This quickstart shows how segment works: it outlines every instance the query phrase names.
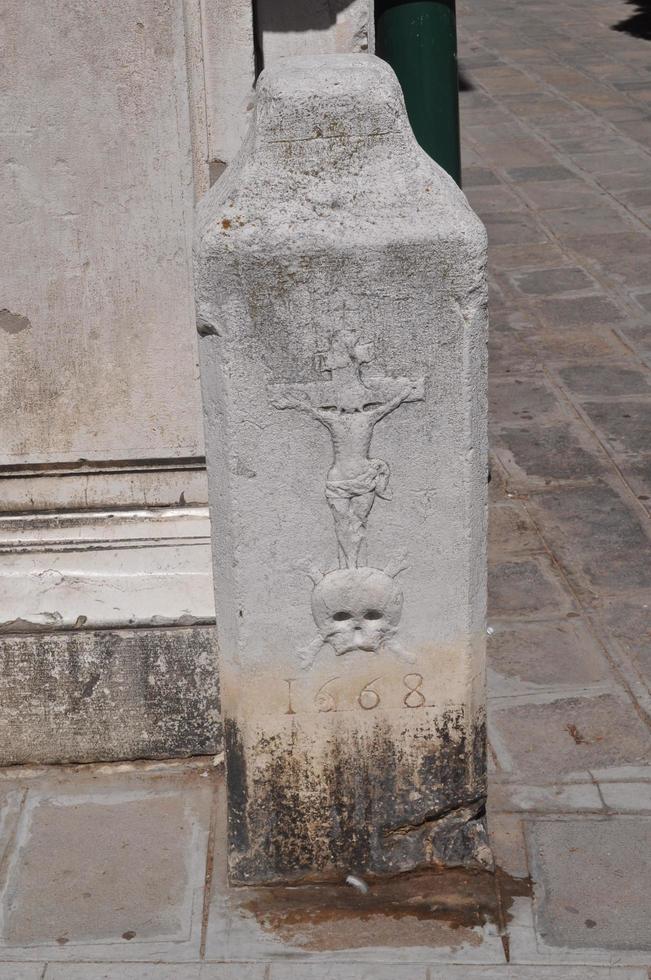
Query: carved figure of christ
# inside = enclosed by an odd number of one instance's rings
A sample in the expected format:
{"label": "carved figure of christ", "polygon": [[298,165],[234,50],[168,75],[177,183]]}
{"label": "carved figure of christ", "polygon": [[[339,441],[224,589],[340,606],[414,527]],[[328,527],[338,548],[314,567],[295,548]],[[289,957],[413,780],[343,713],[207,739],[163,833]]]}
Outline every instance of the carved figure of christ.
{"label": "carved figure of christ", "polygon": [[370,379],[367,386],[355,371],[336,371],[340,376],[329,382],[300,385],[273,385],[270,402],[278,409],[294,409],[308,414],[329,430],[332,441],[333,461],[327,473],[325,494],[333,516],[338,547],[340,568],[354,568],[366,564],[366,524],[376,496],[386,499],[390,498],[388,487],[390,472],[387,462],[370,456],[371,442],[375,425],[405,402],[420,400],[424,397],[422,379],[414,382],[406,379]]}

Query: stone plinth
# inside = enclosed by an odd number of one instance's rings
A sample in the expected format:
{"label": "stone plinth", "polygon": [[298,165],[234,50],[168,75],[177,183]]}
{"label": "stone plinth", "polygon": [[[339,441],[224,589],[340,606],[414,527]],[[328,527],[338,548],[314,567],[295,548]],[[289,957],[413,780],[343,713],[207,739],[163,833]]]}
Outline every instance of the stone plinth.
{"label": "stone plinth", "polygon": [[337,878],[350,872],[384,876],[431,864],[473,866],[491,861],[485,838],[484,696],[486,443],[485,428],[485,232],[456,185],[416,144],[408,125],[399,86],[390,68],[370,55],[288,59],[260,76],[254,121],[241,154],[199,205],[195,275],[212,518],[217,616],[229,797],[230,876],[233,883]]}

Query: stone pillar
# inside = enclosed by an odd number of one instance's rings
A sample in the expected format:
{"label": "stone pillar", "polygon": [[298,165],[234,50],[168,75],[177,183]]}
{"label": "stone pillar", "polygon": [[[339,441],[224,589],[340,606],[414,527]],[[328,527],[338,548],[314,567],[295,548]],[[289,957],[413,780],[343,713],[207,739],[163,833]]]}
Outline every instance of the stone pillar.
{"label": "stone pillar", "polygon": [[332,55],[284,60],[260,76],[253,124],[239,157],[199,205],[195,275],[211,506],[222,706],[225,726],[229,813],[230,878],[233,883],[337,879],[349,872],[385,876],[424,866],[489,864],[485,830],[485,721],[484,704],[486,448],[485,361],[485,232],[456,184],[417,146],[408,124],[399,85],[389,66],[371,56]]}

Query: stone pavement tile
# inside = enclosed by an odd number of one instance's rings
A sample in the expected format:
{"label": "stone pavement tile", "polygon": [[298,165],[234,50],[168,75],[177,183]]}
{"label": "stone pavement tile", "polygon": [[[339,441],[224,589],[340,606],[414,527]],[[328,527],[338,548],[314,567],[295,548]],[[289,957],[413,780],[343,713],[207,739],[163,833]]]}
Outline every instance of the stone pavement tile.
{"label": "stone pavement tile", "polygon": [[610,668],[597,641],[584,623],[578,617],[543,622],[509,623],[490,623],[493,631],[488,640],[488,665],[491,672],[500,675],[501,682],[498,688],[489,682],[489,695],[532,692],[536,690],[557,688],[563,685],[576,687],[605,682],[610,678]]}
{"label": "stone pavement tile", "polygon": [[600,783],[600,790],[606,807],[617,812],[651,812],[651,783],[647,782],[634,783],[612,782]]}
{"label": "stone pavement tile", "polygon": [[613,637],[648,685],[651,686],[651,594],[637,597],[605,600],[603,607],[603,619],[609,634]]}
{"label": "stone pavement tile", "polygon": [[504,771],[512,770],[523,781],[554,783],[567,776],[610,765],[638,764],[647,760],[651,751],[651,733],[636,712],[631,702],[624,697],[606,693],[593,697],[574,697],[540,703],[530,702],[515,705],[509,700],[495,702],[490,712],[490,741]]}
{"label": "stone pavement tile", "polygon": [[512,489],[539,489],[553,483],[591,481],[603,473],[605,464],[598,446],[590,441],[588,435],[582,427],[568,423],[543,423],[531,422],[525,427],[503,426],[493,434],[492,442],[494,451],[509,475],[509,484]]}
{"label": "stone pavement tile", "polygon": [[494,172],[487,168],[475,166],[464,168],[462,176],[464,189],[468,188],[500,185],[500,179]]}
{"label": "stone pavement tile", "polygon": [[519,167],[508,170],[508,175],[510,179],[517,183],[551,181],[571,180],[576,178],[576,174],[571,170],[559,164],[546,164],[542,165]]}
{"label": "stone pavement tile", "polygon": [[368,964],[356,962],[319,964],[300,962],[277,962],[272,964],[268,980],[428,980],[425,965],[384,965],[380,963]]}
{"label": "stone pavement tile", "polygon": [[629,324],[629,323],[618,325],[617,330],[621,334],[628,344],[636,350],[640,357],[644,358],[647,365],[651,367],[651,323],[647,323]]}
{"label": "stone pavement tile", "polygon": [[629,968],[623,967],[576,966],[541,964],[533,966],[520,966],[511,964],[493,968],[480,967],[470,968],[452,966],[439,970],[435,967],[431,969],[428,980],[648,980],[648,973],[645,968],[633,967]]}
{"label": "stone pavement tile", "polygon": [[618,199],[630,206],[632,210],[651,206],[651,186],[642,188],[621,192],[616,195]]}
{"label": "stone pavement tile", "polygon": [[651,313],[651,292],[645,292],[641,293],[635,293],[635,299],[644,310]]}
{"label": "stone pavement tile", "polygon": [[610,447],[620,453],[633,455],[651,450],[651,401],[634,401],[630,399],[622,399],[621,401],[591,402],[587,401],[583,402],[583,408],[591,421],[604,437]]}
{"label": "stone pavement tile", "polygon": [[466,195],[472,207],[480,217],[493,212],[502,212],[507,214],[524,210],[525,205],[518,196],[505,185],[485,187],[468,188],[466,184]]}
{"label": "stone pavement tile", "polygon": [[594,279],[586,274],[582,268],[568,266],[564,267],[513,273],[508,277],[519,291],[527,295],[552,295],[560,293],[579,291],[588,289],[594,292],[597,285]]}
{"label": "stone pavement tile", "polygon": [[611,327],[594,325],[574,326],[570,329],[565,326],[551,327],[540,329],[528,338],[529,347],[539,357],[547,361],[581,361],[611,358],[620,360],[630,355],[630,349],[615,333]]}
{"label": "stone pavement tile", "polygon": [[162,958],[185,958],[198,953],[207,838],[212,794],[209,779],[202,779],[200,769],[174,773],[110,773],[93,771],[56,773],[30,785],[2,899],[2,943],[4,954],[25,959],[39,949],[47,959],[79,959],[91,950],[93,959],[135,959],[154,952]]}
{"label": "stone pavement tile", "polygon": [[561,181],[540,181],[523,183],[519,185],[519,190],[536,209],[556,209],[590,207],[597,206],[602,199],[599,191],[581,181],[568,179]]}
{"label": "stone pavement tile", "polygon": [[484,221],[488,234],[489,247],[497,245],[528,244],[545,243],[549,237],[535,219],[531,215],[509,212],[504,213],[492,213],[486,216]]}
{"label": "stone pavement tile", "polygon": [[651,185],[651,171],[647,168],[642,169],[594,175],[594,178],[601,187],[610,192],[615,192],[637,188],[645,188]]}
{"label": "stone pavement tile", "polygon": [[571,365],[557,371],[565,386],[575,395],[584,396],[614,397],[620,395],[651,394],[651,375],[633,367],[617,364],[589,363],[591,364]]}
{"label": "stone pavement tile", "polygon": [[14,963],[0,963],[0,980],[43,980],[45,971],[45,963],[26,963],[22,964]]}
{"label": "stone pavement tile", "polygon": [[651,544],[638,514],[609,486],[605,484],[587,487],[570,487],[532,495],[528,506],[543,536],[577,589],[590,592],[617,592],[628,589],[643,589],[651,586]]}
{"label": "stone pavement tile", "polygon": [[115,963],[111,964],[83,963],[67,963],[65,964],[50,964],[43,980],[267,980],[268,974],[264,964],[229,963],[172,963],[168,964],[152,963]]}
{"label": "stone pavement tile", "polygon": [[624,319],[624,314],[612,301],[603,296],[596,295],[590,296],[540,299],[537,303],[536,308],[544,320],[549,324],[556,327],[568,328],[575,325],[612,324]]}
{"label": "stone pavement tile", "polygon": [[488,532],[488,550],[492,557],[511,555],[519,555],[543,551],[543,544],[522,504],[517,501],[493,504],[489,511]]}
{"label": "stone pavement tile", "polygon": [[496,865],[507,874],[517,878],[526,878],[529,874],[523,823],[521,815],[504,812],[495,808],[493,800],[493,789],[489,783],[488,808],[488,826],[490,843]]}
{"label": "stone pavement tile", "polygon": [[560,577],[546,555],[525,558],[496,561],[490,564],[488,579],[488,609],[490,619],[546,619],[559,616],[576,610],[576,605],[570,593],[566,590]]}
{"label": "stone pavement tile", "polygon": [[528,424],[534,419],[547,422],[563,416],[563,411],[555,392],[544,379],[526,379],[515,378],[493,380],[489,381],[489,413],[493,420],[502,424],[524,423]]}
{"label": "stone pavement tile", "polygon": [[505,270],[545,268],[567,262],[567,258],[558,245],[548,242],[514,245],[516,244],[501,245],[489,242],[489,267]]}
{"label": "stone pavement tile", "polygon": [[518,782],[496,784],[490,789],[493,799],[492,806],[498,810],[511,812],[570,813],[575,811],[588,812],[604,812],[604,806],[597,786],[590,782],[552,786],[528,786]]}
{"label": "stone pavement tile", "polygon": [[649,927],[649,910],[651,906],[651,819],[629,817],[585,820],[538,820],[528,825],[527,831],[536,882],[537,928],[546,944],[570,947],[599,947],[616,950],[651,950],[651,931]]}
{"label": "stone pavement tile", "polygon": [[649,276],[649,266],[651,262],[651,237],[642,232],[611,233],[610,235],[586,236],[568,239],[567,243],[575,254],[591,261],[602,270],[610,274],[619,282],[628,286],[648,286]]}
{"label": "stone pavement tile", "polygon": [[541,220],[550,228],[557,237],[563,240],[572,239],[598,234],[607,235],[618,232],[625,232],[632,227],[624,216],[614,207],[602,203],[594,207],[580,207],[573,209],[544,210],[539,212]]}
{"label": "stone pavement tile", "polygon": [[640,454],[629,460],[618,461],[623,477],[651,516],[651,454]]}

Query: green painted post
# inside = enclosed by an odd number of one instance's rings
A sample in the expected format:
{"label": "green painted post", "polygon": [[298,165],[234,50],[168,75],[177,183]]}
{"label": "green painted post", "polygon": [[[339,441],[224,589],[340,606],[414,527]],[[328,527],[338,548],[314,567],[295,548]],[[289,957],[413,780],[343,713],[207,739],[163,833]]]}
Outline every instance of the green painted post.
{"label": "green painted post", "polygon": [[376,53],[394,69],[403,89],[408,116],[416,138],[423,149],[461,185],[455,0],[376,0]]}

